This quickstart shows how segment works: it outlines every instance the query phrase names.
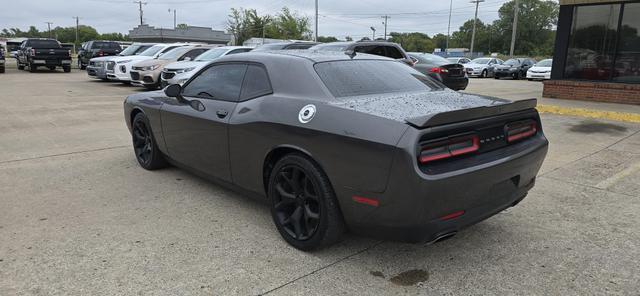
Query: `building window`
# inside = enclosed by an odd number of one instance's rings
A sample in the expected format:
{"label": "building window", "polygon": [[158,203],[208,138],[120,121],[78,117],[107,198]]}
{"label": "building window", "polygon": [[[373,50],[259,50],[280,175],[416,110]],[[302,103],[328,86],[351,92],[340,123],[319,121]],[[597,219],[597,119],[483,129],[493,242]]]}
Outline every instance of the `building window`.
{"label": "building window", "polygon": [[613,80],[618,82],[635,83],[640,83],[640,3],[629,3],[624,6],[622,22],[619,31],[620,38],[618,44],[614,75]]}
{"label": "building window", "polygon": [[565,69],[565,78],[591,80],[609,80],[611,76],[613,61],[615,57],[615,45],[617,37],[620,10],[621,4],[577,6],[574,9],[572,25]]}

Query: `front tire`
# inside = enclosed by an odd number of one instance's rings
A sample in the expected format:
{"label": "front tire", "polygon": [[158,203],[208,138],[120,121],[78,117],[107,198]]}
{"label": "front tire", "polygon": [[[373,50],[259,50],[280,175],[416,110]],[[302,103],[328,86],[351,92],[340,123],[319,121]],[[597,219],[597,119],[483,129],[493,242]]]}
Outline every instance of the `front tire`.
{"label": "front tire", "polygon": [[29,66],[29,72],[33,73],[37,70],[37,66],[36,66],[32,63],[30,63]]}
{"label": "front tire", "polygon": [[273,220],[279,232],[285,241],[295,248],[305,251],[313,250],[332,245],[341,239],[346,229],[336,197],[328,178],[318,165],[302,154],[293,153],[285,156],[278,161],[274,166],[269,177],[268,195],[272,203],[271,211]]}
{"label": "front tire", "polygon": [[166,167],[167,163],[164,157],[158,147],[150,127],[148,118],[142,113],[138,113],[134,118],[132,124],[132,141],[136,158],[140,166],[147,170],[154,170]]}
{"label": "front tire", "polygon": [[481,78],[486,78],[488,76],[486,68],[485,70],[483,70],[481,74]]}
{"label": "front tire", "polygon": [[70,73],[71,71],[71,66],[63,66],[63,71],[66,73]]}

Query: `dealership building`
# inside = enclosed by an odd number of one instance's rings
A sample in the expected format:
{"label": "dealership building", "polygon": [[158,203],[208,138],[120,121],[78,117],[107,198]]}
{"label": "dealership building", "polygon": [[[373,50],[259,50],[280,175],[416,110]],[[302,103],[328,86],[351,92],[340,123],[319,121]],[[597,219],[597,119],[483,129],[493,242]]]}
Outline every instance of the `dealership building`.
{"label": "dealership building", "polygon": [[544,83],[544,97],[566,99],[573,99],[634,104],[640,104],[640,1],[590,0],[560,0],[560,7],[551,79]]}
{"label": "dealership building", "polygon": [[185,28],[176,28],[174,29],[158,28],[144,24],[129,31],[129,36],[132,41],[139,42],[157,42],[161,43],[180,42],[194,42],[225,45],[231,41],[232,35],[220,30],[213,30],[212,28],[192,26],[188,26]]}

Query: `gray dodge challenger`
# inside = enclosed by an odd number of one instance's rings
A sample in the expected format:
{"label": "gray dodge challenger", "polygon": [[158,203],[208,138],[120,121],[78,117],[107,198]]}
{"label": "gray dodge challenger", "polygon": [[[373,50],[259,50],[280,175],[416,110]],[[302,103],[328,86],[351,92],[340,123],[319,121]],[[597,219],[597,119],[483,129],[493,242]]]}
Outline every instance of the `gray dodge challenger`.
{"label": "gray dodge challenger", "polygon": [[125,119],[131,133],[136,160],[144,169],[153,170],[172,164],[245,194],[268,201],[275,226],[286,242],[301,250],[317,249],[338,242],[346,231],[382,239],[418,243],[432,243],[451,237],[461,229],[476,223],[520,202],[532,187],[547,152],[548,142],[543,133],[535,99],[511,102],[506,100],[454,92],[440,83],[404,64],[384,57],[350,52],[281,51],[248,53],[226,56],[206,66],[183,85],[170,85],[162,91],[146,92],[129,96],[124,103]]}

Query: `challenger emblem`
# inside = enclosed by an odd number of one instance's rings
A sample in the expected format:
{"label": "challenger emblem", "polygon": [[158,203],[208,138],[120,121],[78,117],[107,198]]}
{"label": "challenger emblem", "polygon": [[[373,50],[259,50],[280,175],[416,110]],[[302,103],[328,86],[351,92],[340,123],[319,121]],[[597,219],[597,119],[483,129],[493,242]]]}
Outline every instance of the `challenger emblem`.
{"label": "challenger emblem", "polygon": [[300,110],[298,118],[301,123],[307,123],[312,120],[316,112],[316,108],[314,104],[310,104],[305,106]]}

